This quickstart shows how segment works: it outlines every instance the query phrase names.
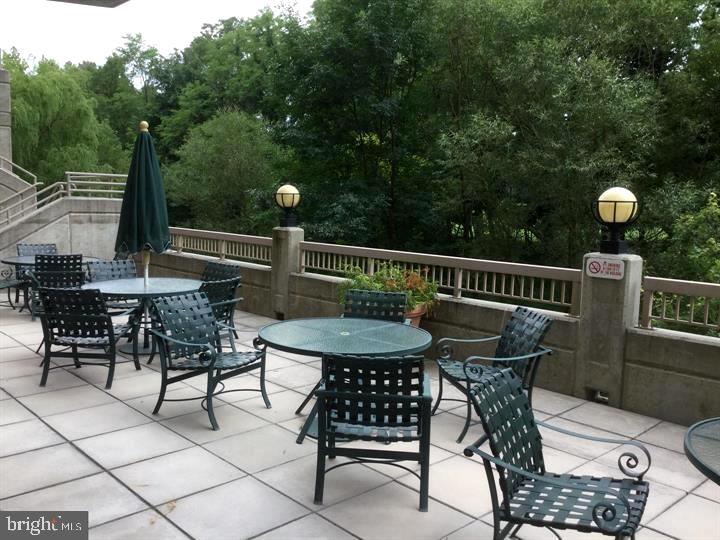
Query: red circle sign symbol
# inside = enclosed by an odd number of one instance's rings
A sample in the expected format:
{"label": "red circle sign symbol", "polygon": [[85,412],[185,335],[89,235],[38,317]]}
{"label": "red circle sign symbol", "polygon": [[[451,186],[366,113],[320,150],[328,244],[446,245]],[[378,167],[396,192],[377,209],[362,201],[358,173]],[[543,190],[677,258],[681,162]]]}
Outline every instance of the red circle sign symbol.
{"label": "red circle sign symbol", "polygon": [[590,273],[595,274],[599,273],[601,270],[601,266],[599,262],[595,261],[591,261],[588,265],[588,269]]}

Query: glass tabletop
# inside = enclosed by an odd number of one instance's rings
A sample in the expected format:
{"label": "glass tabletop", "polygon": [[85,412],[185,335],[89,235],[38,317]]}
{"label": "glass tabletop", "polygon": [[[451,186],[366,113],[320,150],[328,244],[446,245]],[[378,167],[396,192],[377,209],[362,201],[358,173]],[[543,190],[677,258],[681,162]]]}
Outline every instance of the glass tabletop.
{"label": "glass tabletop", "polygon": [[81,287],[84,289],[97,289],[104,295],[109,296],[127,298],[147,298],[188,293],[197,291],[200,287],[203,281],[193,279],[160,277],[151,277],[148,281],[148,286],[145,288],[144,278],[132,278],[93,282],[87,283]]}
{"label": "glass tabletop", "polygon": [[686,434],[684,444],[686,456],[703,474],[720,485],[720,417],[704,420],[695,424],[689,428]]}
{"label": "glass tabletop", "polygon": [[[35,255],[27,255],[25,256],[15,256],[3,258],[0,263],[11,265],[35,266]],[[102,260],[100,258],[88,256],[83,256],[83,262],[94,261]]]}
{"label": "glass tabletop", "polygon": [[433,338],[427,331],[405,324],[371,319],[345,318],[333,317],[289,320],[271,324],[261,328],[258,334],[259,338],[270,347],[289,352],[313,356],[320,356],[325,353],[364,355],[397,355],[410,354],[423,351],[429,347]]}

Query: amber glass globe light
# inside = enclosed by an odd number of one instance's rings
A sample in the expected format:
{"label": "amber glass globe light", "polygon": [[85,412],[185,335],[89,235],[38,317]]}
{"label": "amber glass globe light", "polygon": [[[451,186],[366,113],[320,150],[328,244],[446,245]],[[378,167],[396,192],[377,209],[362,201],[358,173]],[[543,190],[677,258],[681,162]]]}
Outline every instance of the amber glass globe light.
{"label": "amber glass globe light", "polygon": [[605,228],[600,245],[600,253],[622,254],[628,251],[624,236],[624,230],[637,220],[639,209],[638,202],[634,194],[626,188],[620,187],[612,187],[601,194],[593,205],[593,214],[596,221]]}
{"label": "amber glass globe light", "polygon": [[285,184],[278,189],[275,194],[275,201],[278,206],[284,210],[280,220],[280,227],[293,227],[297,226],[297,214],[295,209],[299,205],[300,199],[300,194],[296,187],[289,184]]}
{"label": "amber glass globe light", "polygon": [[636,215],[638,210],[636,197],[632,192],[625,188],[621,187],[612,187],[601,194],[598,199],[598,213],[601,221],[607,224],[612,223],[626,223],[632,220]]}

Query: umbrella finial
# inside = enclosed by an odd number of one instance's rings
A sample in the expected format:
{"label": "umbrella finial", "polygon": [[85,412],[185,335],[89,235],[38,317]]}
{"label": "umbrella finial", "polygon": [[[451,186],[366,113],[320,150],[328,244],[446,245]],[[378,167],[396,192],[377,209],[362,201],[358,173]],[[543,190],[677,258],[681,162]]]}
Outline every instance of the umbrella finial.
{"label": "umbrella finial", "polygon": [[141,121],[139,125],[139,128],[141,132],[148,132],[149,128],[149,125],[147,121]]}

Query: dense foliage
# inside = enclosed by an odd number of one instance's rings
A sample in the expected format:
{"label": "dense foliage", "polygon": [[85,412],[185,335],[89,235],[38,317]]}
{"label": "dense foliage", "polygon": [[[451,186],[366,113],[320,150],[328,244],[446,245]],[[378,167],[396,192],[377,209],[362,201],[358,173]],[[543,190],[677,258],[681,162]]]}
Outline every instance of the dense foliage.
{"label": "dense foliage", "polygon": [[87,63],[59,67],[47,59],[30,69],[17,54],[10,58],[14,98],[14,144],[18,163],[52,181],[69,169],[125,171],[137,120],[149,119],[164,164],[173,223],[251,234],[267,234],[276,217],[270,205],[273,188],[287,180],[301,188],[301,213],[307,237],[313,240],[577,267],[583,254],[595,247],[599,230],[590,217],[589,202],[608,186],[621,184],[634,190],[645,207],[638,228],[629,235],[635,250],[647,258],[649,273],[696,280],[720,280],[718,206],[720,177],[720,2],[712,0],[317,0],[307,21],[290,11],[278,14],[266,11],[251,19],[230,19],[209,25],[184,49],[164,58],[134,35],[102,66]]}

